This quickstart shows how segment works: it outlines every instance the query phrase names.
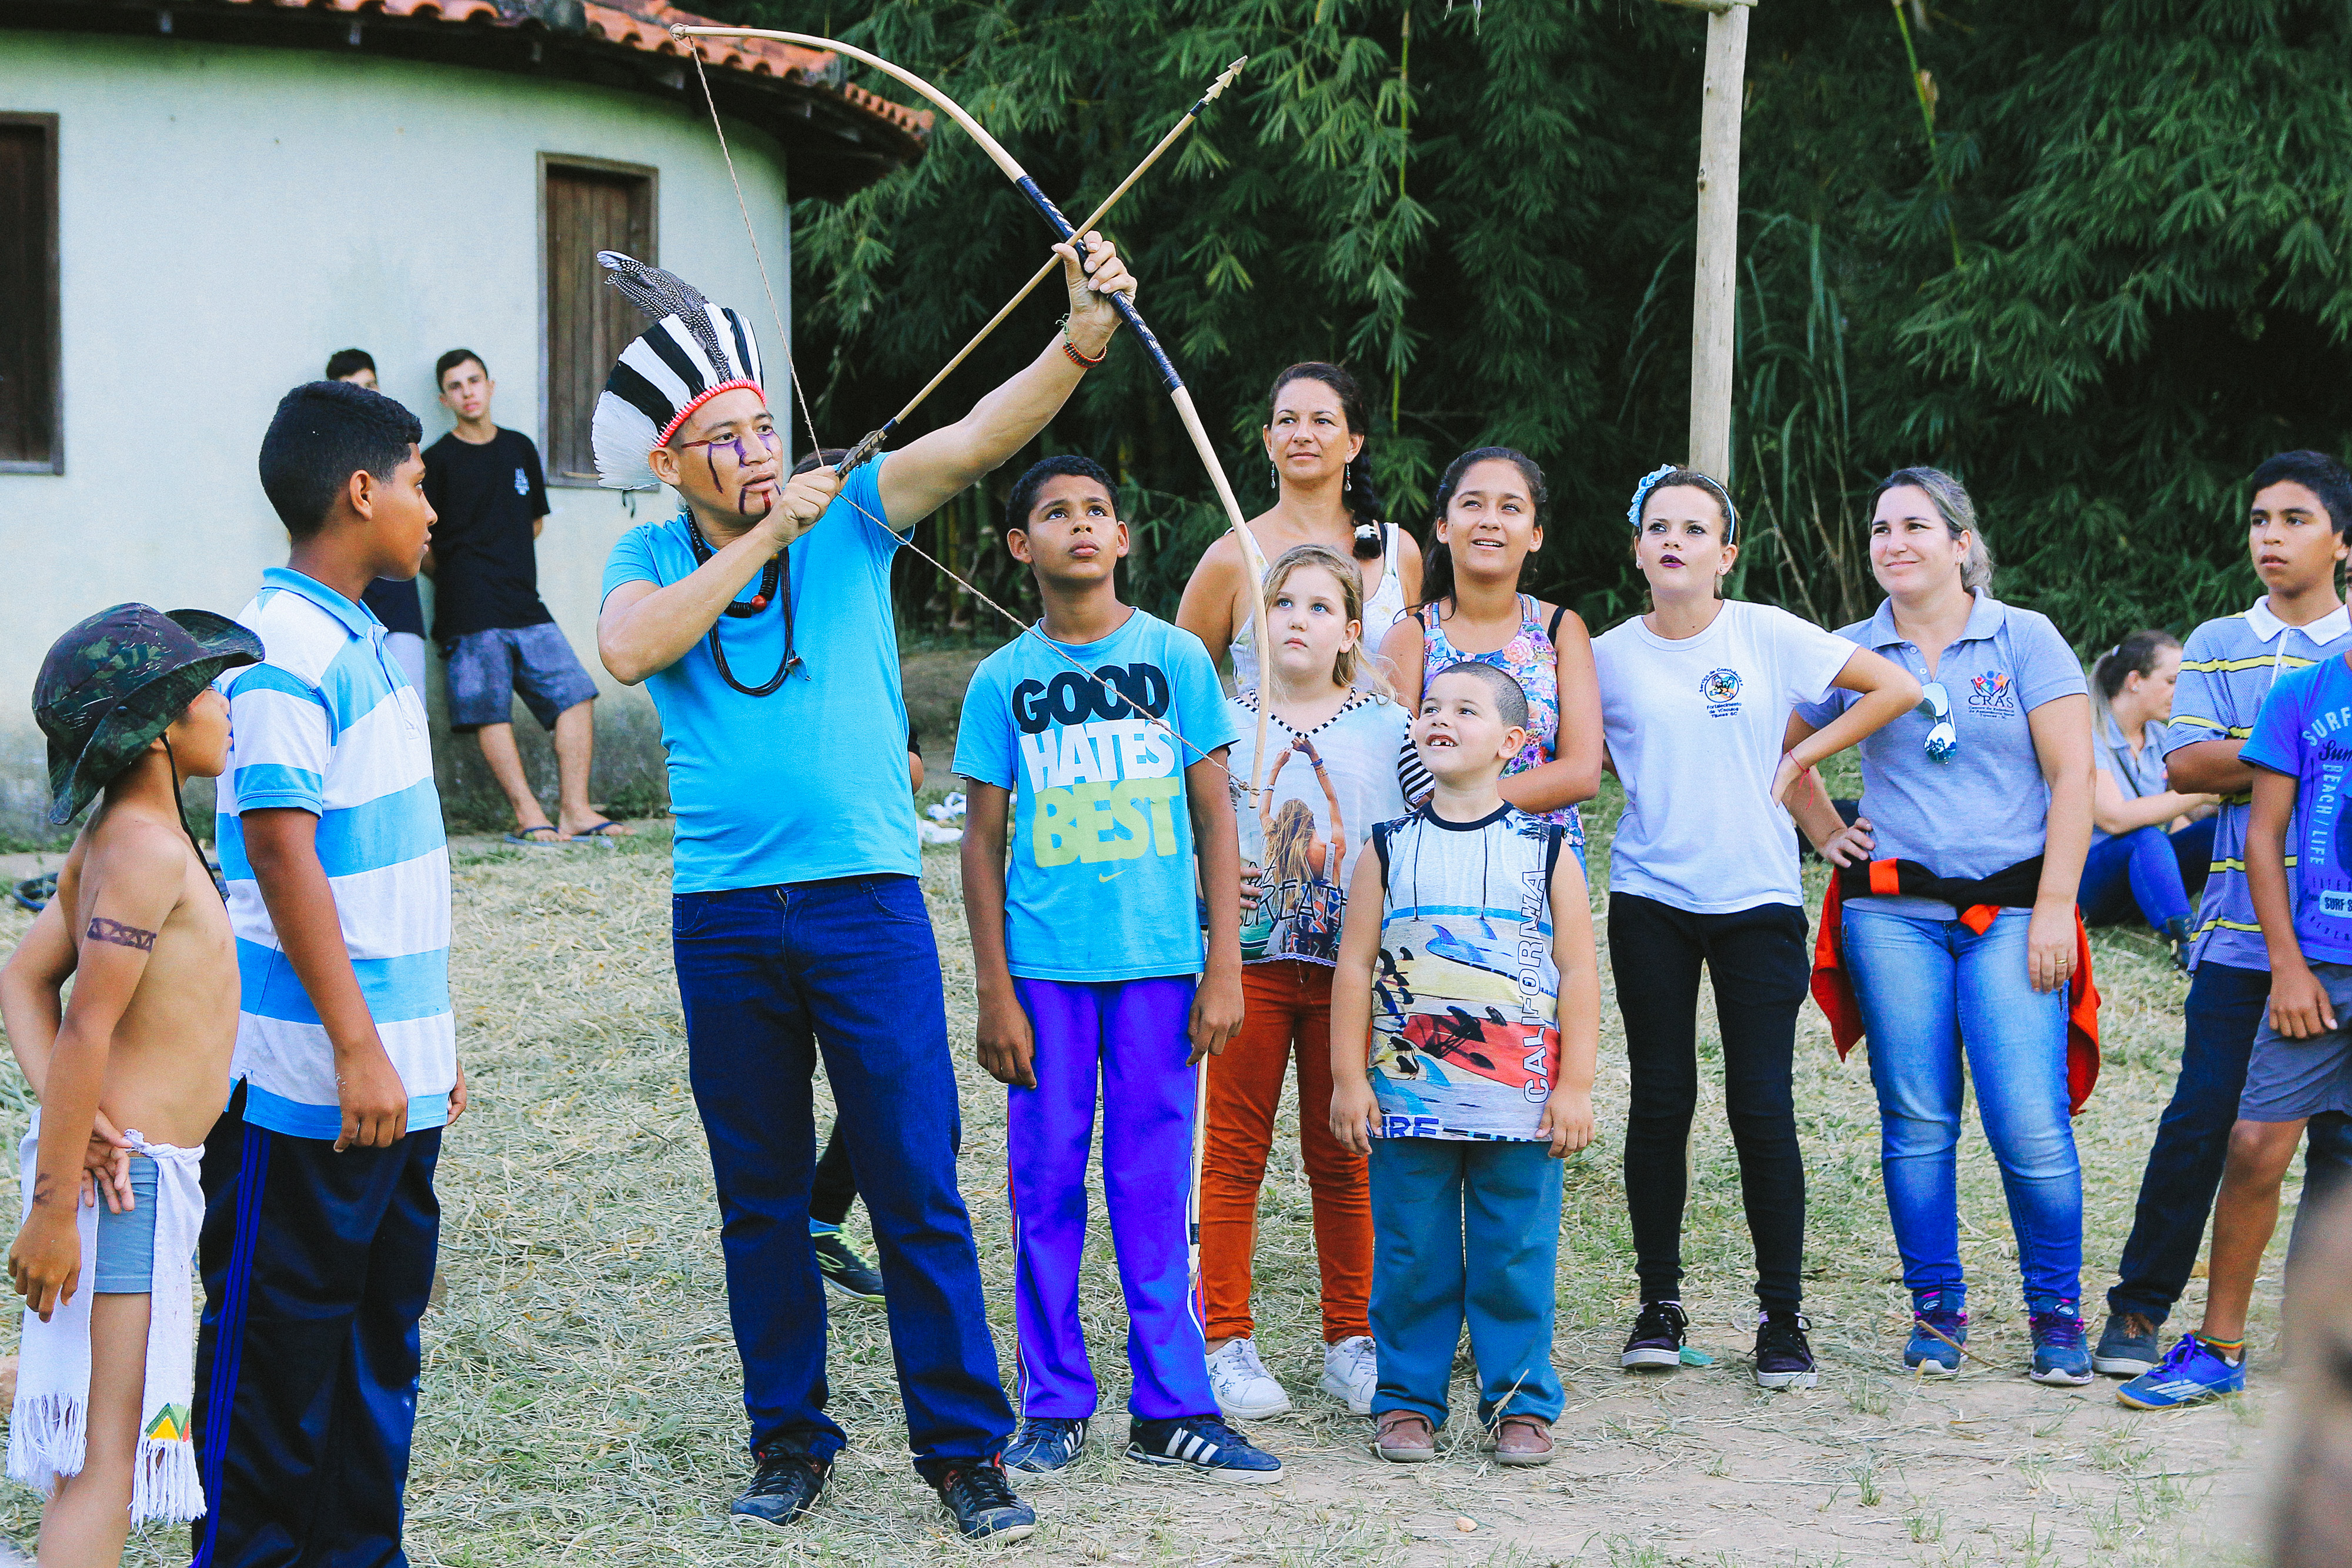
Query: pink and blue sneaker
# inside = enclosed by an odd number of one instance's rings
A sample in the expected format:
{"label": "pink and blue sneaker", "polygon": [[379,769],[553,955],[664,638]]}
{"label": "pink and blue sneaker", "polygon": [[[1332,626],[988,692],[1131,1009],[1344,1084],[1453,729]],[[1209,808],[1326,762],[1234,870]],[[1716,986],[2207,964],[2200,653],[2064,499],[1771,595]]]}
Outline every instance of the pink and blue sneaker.
{"label": "pink and blue sneaker", "polygon": [[2089,1384],[2094,1376],[2091,1355],[2077,1300],[2046,1297],[2037,1305],[2030,1304],[2029,1320],[2033,1353],[2029,1376],[2040,1384],[2078,1387]]}
{"label": "pink and blue sneaker", "polygon": [[1915,1324],[1902,1356],[1904,1367],[1929,1376],[1957,1375],[1969,1335],[1967,1312],[1962,1306],[1963,1297],[1957,1292],[1926,1291],[1915,1295]]}
{"label": "pink and blue sneaker", "polygon": [[2245,1369],[2242,1350],[2234,1362],[2193,1333],[2183,1336],[2158,1365],[2121,1385],[2116,1394],[2119,1404],[2140,1410],[2168,1410],[2208,1402],[2245,1389]]}

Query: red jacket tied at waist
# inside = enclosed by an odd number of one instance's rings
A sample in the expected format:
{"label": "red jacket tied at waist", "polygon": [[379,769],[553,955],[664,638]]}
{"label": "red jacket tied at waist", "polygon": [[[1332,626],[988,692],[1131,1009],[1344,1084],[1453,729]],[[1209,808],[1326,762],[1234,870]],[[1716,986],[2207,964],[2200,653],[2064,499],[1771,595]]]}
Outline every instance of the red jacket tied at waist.
{"label": "red jacket tied at waist", "polygon": [[[1811,994],[1829,1022],[1833,1042],[1842,1061],[1865,1034],[1862,1010],[1843,957],[1843,882],[1860,872],[1867,880],[1863,883],[1872,894],[1893,894],[1915,891],[1917,883],[1932,875],[1908,862],[1881,861],[1831,875],[1821,913],[1811,984]],[[2079,1113],[2095,1085],[2100,1065],[2097,1015],[2099,998],[2093,981],[2091,952],[2078,907],[2075,913],[2075,959],[2068,984],[2067,1079],[2071,1112]],[[1990,928],[2001,905],[1980,904],[1962,909],[1959,920],[1979,935]]]}

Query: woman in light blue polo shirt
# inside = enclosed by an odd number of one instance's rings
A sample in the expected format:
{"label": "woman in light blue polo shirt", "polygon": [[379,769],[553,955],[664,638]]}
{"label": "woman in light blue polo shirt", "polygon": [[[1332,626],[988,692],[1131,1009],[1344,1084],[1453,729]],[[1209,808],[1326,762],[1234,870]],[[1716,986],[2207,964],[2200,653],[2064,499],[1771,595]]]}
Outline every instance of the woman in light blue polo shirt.
{"label": "woman in light blue polo shirt", "polygon": [[2100,657],[2093,668],[2095,747],[2094,831],[2078,898],[2084,918],[2093,925],[2119,924],[2137,911],[2152,929],[2172,945],[2183,968],[2193,920],[2193,899],[2211,854],[2217,796],[2174,791],[2168,782],[2163,754],[2166,727],[2182,660],[2181,643],[2168,632],[2153,629],[2135,632]]}
{"label": "woman in light blue polo shirt", "polygon": [[[1848,895],[1842,909],[1842,958],[1859,1002],[1882,1118],[1884,1184],[1916,1318],[1904,1364],[1929,1373],[1957,1372],[1968,1322],[1958,1235],[1956,1157],[1966,1079],[1973,1079],[1985,1133],[2002,1173],[2031,1318],[2036,1380],[2081,1385],[2093,1375],[2080,1319],[2081,1178],[2069,1118],[2067,988],[2076,948],[2075,894],[2091,831],[2092,741],[2085,682],[2074,653],[2045,616],[2002,604],[1989,593],[1992,566],[1966,490],[1948,474],[1922,466],[1892,473],[1874,494],[1869,557],[1886,598],[1874,617],[1840,633],[1901,664],[1923,684],[1921,706],[1860,743],[1864,791],[1858,821],[1846,828],[1817,790],[1800,814],[1801,826],[1833,863],[1914,862],[1902,885],[1936,878],[1937,896]],[[1831,721],[1852,698],[1837,691],[1791,719],[1792,738]],[[1999,911],[1980,932],[1960,914],[1981,904]]]}

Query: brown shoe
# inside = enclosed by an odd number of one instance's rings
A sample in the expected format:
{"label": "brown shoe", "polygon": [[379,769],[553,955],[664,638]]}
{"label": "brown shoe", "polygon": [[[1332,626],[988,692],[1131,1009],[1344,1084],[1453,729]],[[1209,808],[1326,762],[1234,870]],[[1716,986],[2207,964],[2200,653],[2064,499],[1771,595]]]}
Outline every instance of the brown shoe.
{"label": "brown shoe", "polygon": [[1494,1427],[1495,1438],[1493,1450],[1496,1463],[1503,1466],[1528,1467],[1549,1465],[1553,1458],[1554,1448],[1549,1422],[1531,1416],[1504,1416]]}
{"label": "brown shoe", "polygon": [[1425,1417],[1414,1412],[1393,1409],[1381,1412],[1376,1418],[1375,1454],[1386,1460],[1397,1463],[1423,1463],[1433,1460],[1436,1456],[1433,1428]]}

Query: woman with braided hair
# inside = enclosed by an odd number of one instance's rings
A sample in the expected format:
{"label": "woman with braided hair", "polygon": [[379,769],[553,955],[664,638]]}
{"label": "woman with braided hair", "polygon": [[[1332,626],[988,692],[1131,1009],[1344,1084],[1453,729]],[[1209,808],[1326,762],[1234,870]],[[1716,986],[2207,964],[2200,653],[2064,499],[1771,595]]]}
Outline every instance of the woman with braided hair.
{"label": "woman with braided hair", "polygon": [[[1421,591],[1420,552],[1399,545],[1406,537],[1381,517],[1382,505],[1372,485],[1366,445],[1369,420],[1364,398],[1353,376],[1337,365],[1310,361],[1285,368],[1270,388],[1267,421],[1262,431],[1276,502],[1247,524],[1270,561],[1302,545],[1318,545],[1354,563],[1362,580],[1362,623],[1365,646],[1376,649],[1382,634]],[[1185,589],[1176,622],[1229,657],[1236,693],[1257,687],[1263,663],[1251,629],[1251,606],[1262,585],[1250,583],[1240,539],[1227,532],[1204,552]]]}

